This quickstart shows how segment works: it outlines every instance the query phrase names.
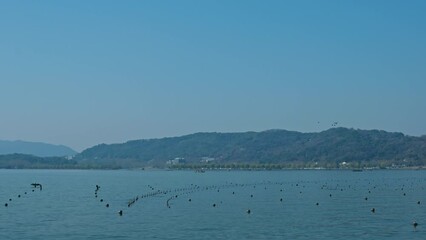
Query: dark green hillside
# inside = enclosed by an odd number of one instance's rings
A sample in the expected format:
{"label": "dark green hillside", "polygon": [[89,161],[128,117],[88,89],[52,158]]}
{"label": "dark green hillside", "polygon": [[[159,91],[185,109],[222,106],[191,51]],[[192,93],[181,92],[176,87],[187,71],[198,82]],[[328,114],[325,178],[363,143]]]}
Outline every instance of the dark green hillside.
{"label": "dark green hillside", "polygon": [[71,160],[64,157],[39,157],[31,155],[19,154],[0,155],[0,168],[103,168],[114,169],[118,168],[163,167],[200,167],[221,168],[225,167],[244,168],[302,168],[306,167],[347,168],[376,167],[397,167],[426,166],[426,136],[418,137],[407,136],[400,133],[392,133],[376,130],[359,130],[343,128],[334,128],[318,133],[304,133],[281,130],[270,130],[262,132],[228,133],[199,133],[178,137],[144,140],[137,140],[119,144],[103,144],[87,149]]}
{"label": "dark green hillside", "polygon": [[405,136],[401,133],[392,133],[375,130],[359,130],[343,128],[334,128],[318,133],[304,133],[281,130],[270,130],[262,132],[228,133],[199,133],[178,137],[158,139],[129,141],[125,143],[108,145],[102,144],[83,151],[76,159],[82,164],[102,164],[119,167],[153,166],[165,166],[166,161],[177,158],[184,158],[184,165],[204,165],[200,161],[207,157],[211,159],[210,164],[215,164],[219,166],[227,164],[273,164],[286,167],[342,167],[342,163],[347,162],[351,167],[374,166],[387,166],[396,165],[415,166],[426,165],[426,137]]}

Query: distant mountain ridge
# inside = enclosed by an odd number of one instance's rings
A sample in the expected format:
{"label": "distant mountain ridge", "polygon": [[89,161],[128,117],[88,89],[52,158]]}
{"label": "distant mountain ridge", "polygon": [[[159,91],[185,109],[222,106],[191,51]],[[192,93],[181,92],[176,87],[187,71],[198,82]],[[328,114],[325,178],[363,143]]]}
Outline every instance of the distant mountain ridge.
{"label": "distant mountain ridge", "polygon": [[143,140],[135,140],[119,144],[101,144],[85,150],[74,158],[81,163],[94,164],[105,164],[111,166],[121,167],[125,166],[130,167],[150,165],[164,166],[168,161],[181,158],[186,165],[200,165],[203,159],[210,159],[212,163],[221,166],[233,164],[276,164],[291,167],[313,167],[317,166],[335,168],[347,163],[355,167],[386,165],[426,166],[426,137],[419,137],[407,136],[401,133],[394,133],[378,130],[365,130],[342,128],[332,128],[318,133],[305,133],[275,129],[261,132],[227,133],[197,133],[179,137]]}
{"label": "distant mountain ridge", "polygon": [[15,153],[20,154],[25,154],[32,155],[40,157],[54,157],[69,156],[73,156],[77,154],[77,152],[70,148],[66,146],[60,145],[56,145],[38,142],[31,142],[23,141],[19,140],[15,141],[0,140],[0,155],[15,154]]}
{"label": "distant mountain ridge", "polygon": [[[426,167],[426,136],[417,137],[378,130],[365,130],[342,128],[332,128],[325,131],[314,133],[304,133],[277,129],[260,132],[220,133],[196,133],[184,136],[155,139],[132,140],[124,143],[112,144],[101,144],[85,150],[79,154],[67,147],[40,143],[32,143],[20,141],[0,141],[0,168],[46,168],[109,169],[155,167],[190,168],[236,168],[243,169],[320,168],[375,168]],[[63,156],[74,156],[72,159]]]}

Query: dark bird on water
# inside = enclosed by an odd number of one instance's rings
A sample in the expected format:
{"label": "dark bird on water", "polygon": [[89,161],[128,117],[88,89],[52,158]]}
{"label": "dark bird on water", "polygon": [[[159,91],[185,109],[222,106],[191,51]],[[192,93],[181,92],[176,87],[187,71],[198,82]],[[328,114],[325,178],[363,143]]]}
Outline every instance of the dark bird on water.
{"label": "dark bird on water", "polygon": [[251,212],[251,210],[249,208],[247,211],[247,214],[250,214]]}
{"label": "dark bird on water", "polygon": [[375,208],[372,208],[371,211],[373,213],[375,213]]}
{"label": "dark bird on water", "polygon": [[123,211],[121,210],[117,213],[121,216],[123,215]]}
{"label": "dark bird on water", "polygon": [[418,224],[415,220],[413,223],[413,227],[415,228],[419,225]]}

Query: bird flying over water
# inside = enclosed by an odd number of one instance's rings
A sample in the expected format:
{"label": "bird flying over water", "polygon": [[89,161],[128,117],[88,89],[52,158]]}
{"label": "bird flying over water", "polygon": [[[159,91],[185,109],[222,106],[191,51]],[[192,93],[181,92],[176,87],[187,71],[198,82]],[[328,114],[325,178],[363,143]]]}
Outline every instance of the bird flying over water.
{"label": "bird flying over water", "polygon": [[42,188],[42,184],[38,183],[31,183],[31,185],[35,188],[39,187],[41,192]]}

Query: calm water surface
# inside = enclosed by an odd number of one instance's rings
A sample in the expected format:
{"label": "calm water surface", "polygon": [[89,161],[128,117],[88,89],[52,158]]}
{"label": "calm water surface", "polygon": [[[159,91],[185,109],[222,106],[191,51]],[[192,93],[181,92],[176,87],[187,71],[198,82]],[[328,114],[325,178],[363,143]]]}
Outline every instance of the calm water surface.
{"label": "calm water surface", "polygon": [[[426,171],[366,171],[362,172],[340,171],[243,171],[197,173],[188,171],[94,171],[72,170],[0,170],[0,239],[186,239],[426,239]],[[43,190],[32,191],[30,184],[34,182],[43,183]],[[138,201],[128,207],[129,201],[137,197]],[[95,198],[95,188],[97,184],[101,186]],[[413,220],[419,223],[417,229],[412,226]],[[119,216],[118,210],[123,210],[123,216]],[[373,207],[376,213],[370,212]]]}

